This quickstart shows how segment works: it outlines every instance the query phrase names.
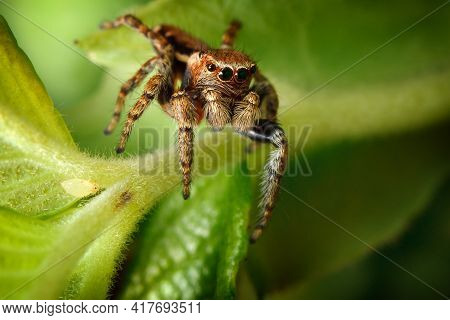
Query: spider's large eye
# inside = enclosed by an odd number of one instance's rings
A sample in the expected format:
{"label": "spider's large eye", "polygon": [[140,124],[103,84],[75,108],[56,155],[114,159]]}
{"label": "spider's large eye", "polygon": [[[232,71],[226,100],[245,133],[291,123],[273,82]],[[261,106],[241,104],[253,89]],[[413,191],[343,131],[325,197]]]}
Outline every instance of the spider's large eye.
{"label": "spider's large eye", "polygon": [[241,68],[237,70],[237,76],[236,78],[238,82],[243,82],[247,79],[249,75],[249,71],[245,68]]}
{"label": "spider's large eye", "polygon": [[224,67],[220,72],[219,75],[218,75],[221,80],[226,81],[230,80],[231,79],[233,75],[233,71],[232,69],[228,67]]}
{"label": "spider's large eye", "polygon": [[214,64],[209,64],[206,66],[208,71],[212,72],[216,69],[216,65]]}

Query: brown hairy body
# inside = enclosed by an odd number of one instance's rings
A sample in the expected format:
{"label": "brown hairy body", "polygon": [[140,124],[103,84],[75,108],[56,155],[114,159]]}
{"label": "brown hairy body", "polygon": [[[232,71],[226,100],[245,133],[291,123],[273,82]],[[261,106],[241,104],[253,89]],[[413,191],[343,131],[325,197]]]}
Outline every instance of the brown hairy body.
{"label": "brown hairy body", "polygon": [[[150,28],[133,15],[124,15],[114,21],[102,23],[101,28],[108,29],[126,25],[135,29],[149,39],[157,54],[144,63],[138,71],[121,87],[112,118],[104,132],[109,135],[117,126],[126,96],[152,71],[157,70],[147,82],[143,92],[138,100],[128,113],[116,151],[123,152],[134,123],[142,114],[152,100],[157,99],[163,110],[178,123],[178,150],[183,186],[182,192],[185,199],[190,196],[191,170],[193,160],[194,128],[204,119],[215,129],[219,130],[229,124],[239,133],[257,142],[272,144],[275,148],[266,164],[262,185],[261,216],[250,238],[252,242],[257,240],[271,217],[279,189],[281,178],[285,170],[287,158],[287,140],[282,129],[277,123],[278,98],[274,88],[247,55],[232,48],[237,33],[241,26],[239,22],[233,21],[223,35],[221,48],[214,49],[180,29],[169,25],[160,25]],[[183,80],[180,88],[175,87],[178,80]]]}

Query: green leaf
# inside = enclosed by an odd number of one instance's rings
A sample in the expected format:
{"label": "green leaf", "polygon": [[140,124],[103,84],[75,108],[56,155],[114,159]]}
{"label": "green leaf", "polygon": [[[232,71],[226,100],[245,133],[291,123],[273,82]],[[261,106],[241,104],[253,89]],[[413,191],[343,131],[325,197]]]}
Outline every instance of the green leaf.
{"label": "green leaf", "polygon": [[[155,171],[151,180],[140,176],[138,169],[147,170],[160,162],[152,156],[145,158],[142,166],[137,159],[130,161],[107,161],[86,156],[77,150],[65,126],[38,79],[29,61],[18,47],[5,21],[0,19],[0,62],[7,72],[1,74],[0,95],[0,144],[2,152],[0,156],[0,283],[0,298],[57,298],[63,296],[74,298],[105,298],[128,238],[139,220],[147,211],[151,204],[178,180],[178,176],[163,175]],[[162,178],[167,184],[160,184]]]}
{"label": "green leaf", "polygon": [[[92,215],[105,208],[107,203],[114,199],[114,192],[109,190],[102,193],[103,204],[96,198],[86,204],[77,193],[72,192],[77,188],[76,183],[65,185],[64,183],[76,178],[87,183],[81,187],[86,189],[82,196],[93,196],[100,187],[105,188],[112,184],[112,179],[108,178],[108,170],[124,170],[123,166],[111,164],[100,173],[97,169],[105,165],[103,161],[88,158],[77,151],[68,131],[35,73],[29,61],[17,45],[4,19],[0,18],[0,62],[3,70],[0,94],[0,143],[2,152],[0,158],[0,205],[5,208],[0,209],[1,229],[0,268],[1,286],[0,297],[41,297],[56,298],[61,294],[67,277],[66,273],[77,268],[77,258],[83,255],[85,248],[80,246],[93,237],[97,231],[107,230],[108,226],[98,215],[89,221],[89,227],[83,226],[82,219],[87,219],[86,208],[99,206],[87,212]],[[85,273],[111,273],[113,268],[106,266],[102,269],[92,268]],[[95,292],[91,293],[103,297],[109,284],[109,279]],[[109,247],[112,259],[117,259],[117,252],[123,247],[121,246]],[[117,231],[122,236],[129,234],[130,224]],[[68,255],[71,251],[77,249],[76,254]],[[46,279],[55,285],[46,285]],[[109,193],[111,198],[104,198]]]}
{"label": "green leaf", "polygon": [[50,139],[65,146],[75,148],[74,144],[69,132],[60,115],[54,111],[54,107],[52,102],[41,82],[38,78],[33,68],[29,68],[30,62],[23,52],[18,46],[3,17],[0,17],[0,43],[2,44],[0,54],[0,66],[2,70],[0,74],[0,80],[2,88],[0,92],[0,105],[2,105],[2,120],[5,121],[4,111],[12,113],[23,121],[25,125],[39,130],[42,135],[40,143],[46,143],[45,139]]}
{"label": "green leaf", "polygon": [[222,171],[215,176],[199,180],[194,186],[191,199],[186,202],[176,193],[164,201],[143,225],[138,242],[137,253],[132,268],[126,272],[132,275],[124,284],[122,298],[129,299],[183,299],[216,298],[221,299],[234,297],[234,284],[240,262],[246,253],[248,238],[246,231],[251,200],[251,185],[247,170],[242,166],[238,166],[230,173]]}
{"label": "green leaf", "polygon": [[[63,208],[77,199],[64,191],[60,183],[68,178],[68,172],[75,169],[68,161],[67,166],[63,165],[77,149],[65,125],[60,116],[54,109],[53,105],[42,84],[37,77],[27,58],[17,45],[4,19],[0,16],[0,60],[1,68],[5,71],[0,74],[1,79],[0,102],[0,144],[2,152],[0,156],[0,195],[0,206],[7,207],[27,215],[35,215]],[[62,151],[58,153],[54,152],[55,148]],[[41,193],[48,193],[46,197]]]}

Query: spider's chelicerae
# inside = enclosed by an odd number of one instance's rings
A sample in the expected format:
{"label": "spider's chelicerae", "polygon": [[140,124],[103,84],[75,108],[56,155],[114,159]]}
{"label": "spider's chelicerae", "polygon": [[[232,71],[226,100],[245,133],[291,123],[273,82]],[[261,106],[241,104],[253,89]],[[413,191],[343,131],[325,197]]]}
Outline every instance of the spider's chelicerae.
{"label": "spider's chelicerae", "polygon": [[[176,27],[168,25],[160,25],[150,28],[133,15],[124,15],[111,22],[105,22],[101,26],[104,30],[125,25],[132,27],[149,39],[157,54],[144,63],[138,71],[120,89],[112,119],[105,130],[105,134],[110,134],[117,126],[126,96],[151,72],[156,69],[155,73],[147,82],[143,93],[129,112],[116,151],[123,152],[134,123],[141,115],[153,99],[157,99],[162,109],[178,123],[178,151],[182,174],[183,196],[186,200],[190,195],[191,169],[193,158],[193,146],[194,134],[193,129],[204,117],[209,125],[218,130],[229,124],[239,133],[254,141],[272,144],[275,148],[266,164],[262,187],[261,216],[251,236],[250,241],[257,240],[270,219],[287,161],[287,139],[282,129],[277,123],[278,98],[273,86],[257,68],[255,63],[246,55],[232,48],[240,23],[234,20],[223,35],[220,49],[213,49],[200,40]],[[175,88],[178,79],[182,79],[181,88]]]}

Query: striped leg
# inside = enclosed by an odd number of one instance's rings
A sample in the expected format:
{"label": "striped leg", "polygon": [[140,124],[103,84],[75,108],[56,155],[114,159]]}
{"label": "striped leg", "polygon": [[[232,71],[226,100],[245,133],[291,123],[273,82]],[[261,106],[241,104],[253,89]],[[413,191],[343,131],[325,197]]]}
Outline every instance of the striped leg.
{"label": "striped leg", "polygon": [[[99,26],[103,29],[115,28],[123,25],[127,25],[137,30],[149,39],[150,39],[154,48],[160,56],[154,61],[158,61],[158,73],[150,78],[145,87],[144,92],[136,103],[134,107],[130,110],[121,135],[119,143],[116,149],[117,153],[123,152],[134,123],[142,114],[151,101],[161,93],[167,93],[168,89],[172,86],[172,65],[174,57],[174,50],[171,44],[162,36],[151,29],[133,15],[128,14],[118,18],[111,22],[106,22]],[[118,122],[113,119],[112,127],[115,126],[114,121]],[[124,104],[120,100],[117,105]],[[116,109],[120,109],[121,107],[116,106]],[[118,99],[121,99],[120,94]]]}
{"label": "striped leg", "polygon": [[225,32],[222,37],[222,41],[221,48],[224,49],[232,48],[234,43],[234,41],[237,35],[237,33],[241,27],[241,23],[237,20],[233,20],[230,24],[228,28]]}
{"label": "striped leg", "polygon": [[276,149],[271,152],[269,159],[265,166],[262,184],[262,199],[260,205],[262,213],[258,222],[251,236],[250,241],[255,242],[261,235],[263,230],[267,225],[272,215],[272,213],[280,187],[280,182],[285,170],[287,164],[288,148],[287,139],[283,130],[278,124],[272,121],[264,119],[265,120],[259,120],[254,127],[243,134],[255,141],[267,143],[271,143]]}
{"label": "striped leg", "polygon": [[187,199],[190,195],[191,173],[191,169],[193,161],[194,134],[193,130],[197,117],[193,103],[187,94],[183,91],[179,91],[172,96],[170,103],[172,109],[174,113],[174,117],[178,124],[178,148],[179,158],[182,175],[183,190],[182,188],[183,199]]}
{"label": "striped leg", "polygon": [[159,57],[153,57],[144,63],[139,70],[135,73],[133,77],[123,84],[121,88],[118,96],[116,102],[113,115],[107,127],[105,128],[104,133],[107,135],[111,134],[116,127],[119,121],[120,117],[125,101],[126,96],[140,84],[147,74],[148,74],[153,70],[155,63]]}
{"label": "striped leg", "polygon": [[172,51],[172,47],[166,39],[161,35],[155,32],[135,16],[130,14],[126,14],[117,18],[116,20],[104,22],[100,26],[101,29],[107,29],[116,28],[122,25],[125,25],[134,28],[146,37],[151,40],[152,44],[156,51],[160,54],[166,53],[167,47],[169,47]]}
{"label": "striped leg", "polygon": [[170,85],[171,81],[169,74],[158,73],[151,77],[146,84],[144,91],[134,106],[129,112],[123,129],[121,135],[119,143],[116,149],[116,153],[121,153],[125,150],[125,146],[133,127],[135,121],[139,119],[142,114],[155,97],[157,97],[162,90]]}

